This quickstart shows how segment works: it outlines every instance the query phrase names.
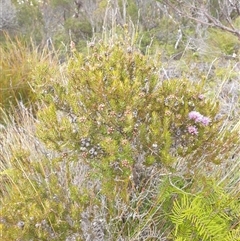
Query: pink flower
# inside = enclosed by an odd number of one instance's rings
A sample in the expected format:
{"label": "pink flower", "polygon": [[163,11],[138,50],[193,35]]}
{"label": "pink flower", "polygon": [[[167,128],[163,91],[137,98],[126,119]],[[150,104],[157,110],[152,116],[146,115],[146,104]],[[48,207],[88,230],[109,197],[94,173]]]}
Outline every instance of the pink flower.
{"label": "pink flower", "polygon": [[201,101],[202,100],[204,99],[204,95],[203,94],[199,94],[198,97]]}
{"label": "pink flower", "polygon": [[188,126],[188,132],[193,135],[198,135],[198,128],[197,130],[196,126]]}
{"label": "pink flower", "polygon": [[199,112],[195,111],[192,111],[188,114],[189,118],[190,119],[191,119],[195,121],[197,124],[197,122],[201,122],[201,121],[203,117]]}
{"label": "pink flower", "polygon": [[203,116],[201,122],[204,126],[207,126],[211,121],[212,120],[208,117]]}
{"label": "pink flower", "polygon": [[212,120],[208,117],[203,116],[203,115],[196,111],[191,111],[188,115],[188,116],[190,120],[194,120],[195,123],[201,123],[205,126],[207,126],[211,121]]}

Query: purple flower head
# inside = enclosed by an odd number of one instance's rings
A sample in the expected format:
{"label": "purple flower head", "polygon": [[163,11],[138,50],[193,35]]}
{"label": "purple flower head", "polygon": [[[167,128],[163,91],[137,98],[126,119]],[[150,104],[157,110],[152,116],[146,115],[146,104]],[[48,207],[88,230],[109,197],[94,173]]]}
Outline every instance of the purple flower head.
{"label": "purple flower head", "polygon": [[201,123],[205,126],[207,126],[211,121],[212,120],[208,117],[203,116],[203,115],[196,111],[191,111],[188,115],[188,116],[190,120],[194,120],[195,123]]}
{"label": "purple flower head", "polygon": [[202,117],[201,123],[205,126],[209,125],[209,124],[211,121],[212,120],[208,117],[203,116],[203,119]]}
{"label": "purple flower head", "polygon": [[188,126],[188,128],[187,129],[190,134],[194,135],[198,135],[198,128],[197,130],[196,126]]}
{"label": "purple flower head", "polygon": [[199,94],[198,97],[199,100],[203,100],[204,99],[204,95],[203,94]]}
{"label": "purple flower head", "polygon": [[189,119],[194,120],[196,123],[201,122],[201,121],[203,117],[199,112],[195,111],[192,111],[188,114],[189,118]]}

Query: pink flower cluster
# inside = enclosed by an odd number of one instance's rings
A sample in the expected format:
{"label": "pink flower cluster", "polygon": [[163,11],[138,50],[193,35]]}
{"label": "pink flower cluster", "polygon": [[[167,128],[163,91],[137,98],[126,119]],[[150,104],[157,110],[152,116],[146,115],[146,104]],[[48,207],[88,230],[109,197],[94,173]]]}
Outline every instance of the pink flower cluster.
{"label": "pink flower cluster", "polygon": [[188,132],[193,135],[198,135],[198,130],[196,126],[188,126]]}
{"label": "pink flower cluster", "polygon": [[[204,116],[198,112],[196,111],[191,111],[188,115],[189,119],[194,121],[196,123],[200,123],[205,126],[210,125],[208,124],[212,121],[211,120],[209,117]],[[187,131],[192,135],[198,135],[198,130],[196,126],[194,125],[190,125],[189,127],[188,125]]]}
{"label": "pink flower cluster", "polygon": [[200,123],[204,125],[205,126],[209,125],[209,124],[211,121],[212,120],[208,117],[204,116],[198,112],[196,111],[191,111],[188,115],[189,119],[194,120],[195,123]]}

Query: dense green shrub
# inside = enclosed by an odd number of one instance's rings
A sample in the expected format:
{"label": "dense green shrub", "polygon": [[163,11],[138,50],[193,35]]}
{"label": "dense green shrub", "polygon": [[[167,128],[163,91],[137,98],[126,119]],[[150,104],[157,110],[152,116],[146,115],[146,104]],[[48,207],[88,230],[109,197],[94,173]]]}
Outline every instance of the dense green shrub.
{"label": "dense green shrub", "polygon": [[[92,47],[89,55],[84,57],[80,54],[76,54],[69,64],[67,85],[57,84],[53,86],[53,93],[46,94],[46,101],[49,105],[39,113],[40,124],[38,128],[38,135],[49,147],[61,152],[70,152],[74,159],[81,157],[84,162],[100,170],[98,177],[102,176],[107,188],[112,191],[115,187],[123,192],[127,190],[130,181],[129,177],[133,175],[134,183],[140,182],[135,177],[137,166],[142,164],[147,166],[155,164],[173,168],[178,157],[184,157],[189,170],[194,171],[195,166],[199,165],[199,160],[205,165],[212,163],[219,164],[228,157],[237,140],[237,135],[226,131],[221,131],[221,120],[217,120],[218,105],[204,98],[203,84],[193,83],[183,79],[175,79],[161,82],[158,78],[158,67],[148,56],[144,56],[127,43],[118,42],[111,45],[99,44]],[[115,184],[112,180],[118,180]]]}

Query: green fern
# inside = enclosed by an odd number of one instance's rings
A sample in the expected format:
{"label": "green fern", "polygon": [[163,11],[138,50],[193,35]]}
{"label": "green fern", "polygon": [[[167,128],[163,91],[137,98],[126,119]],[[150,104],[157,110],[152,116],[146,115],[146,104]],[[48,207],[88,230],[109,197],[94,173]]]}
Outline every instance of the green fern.
{"label": "green fern", "polygon": [[179,237],[178,238],[177,237],[175,241],[187,241],[185,238]]}
{"label": "green fern", "polygon": [[240,227],[236,228],[238,229],[233,229],[227,236],[226,241],[240,241]]}
{"label": "green fern", "polygon": [[235,239],[236,235],[236,232],[231,232],[230,228],[230,224],[231,216],[224,213],[224,209],[219,210],[218,208],[219,196],[215,198],[215,202],[212,204],[211,199],[205,198],[201,193],[195,196],[188,194],[182,194],[181,198],[175,200],[173,206],[171,217],[171,219],[175,226],[174,235],[177,239],[185,238],[185,240],[200,240],[204,241],[231,240],[239,240]]}

